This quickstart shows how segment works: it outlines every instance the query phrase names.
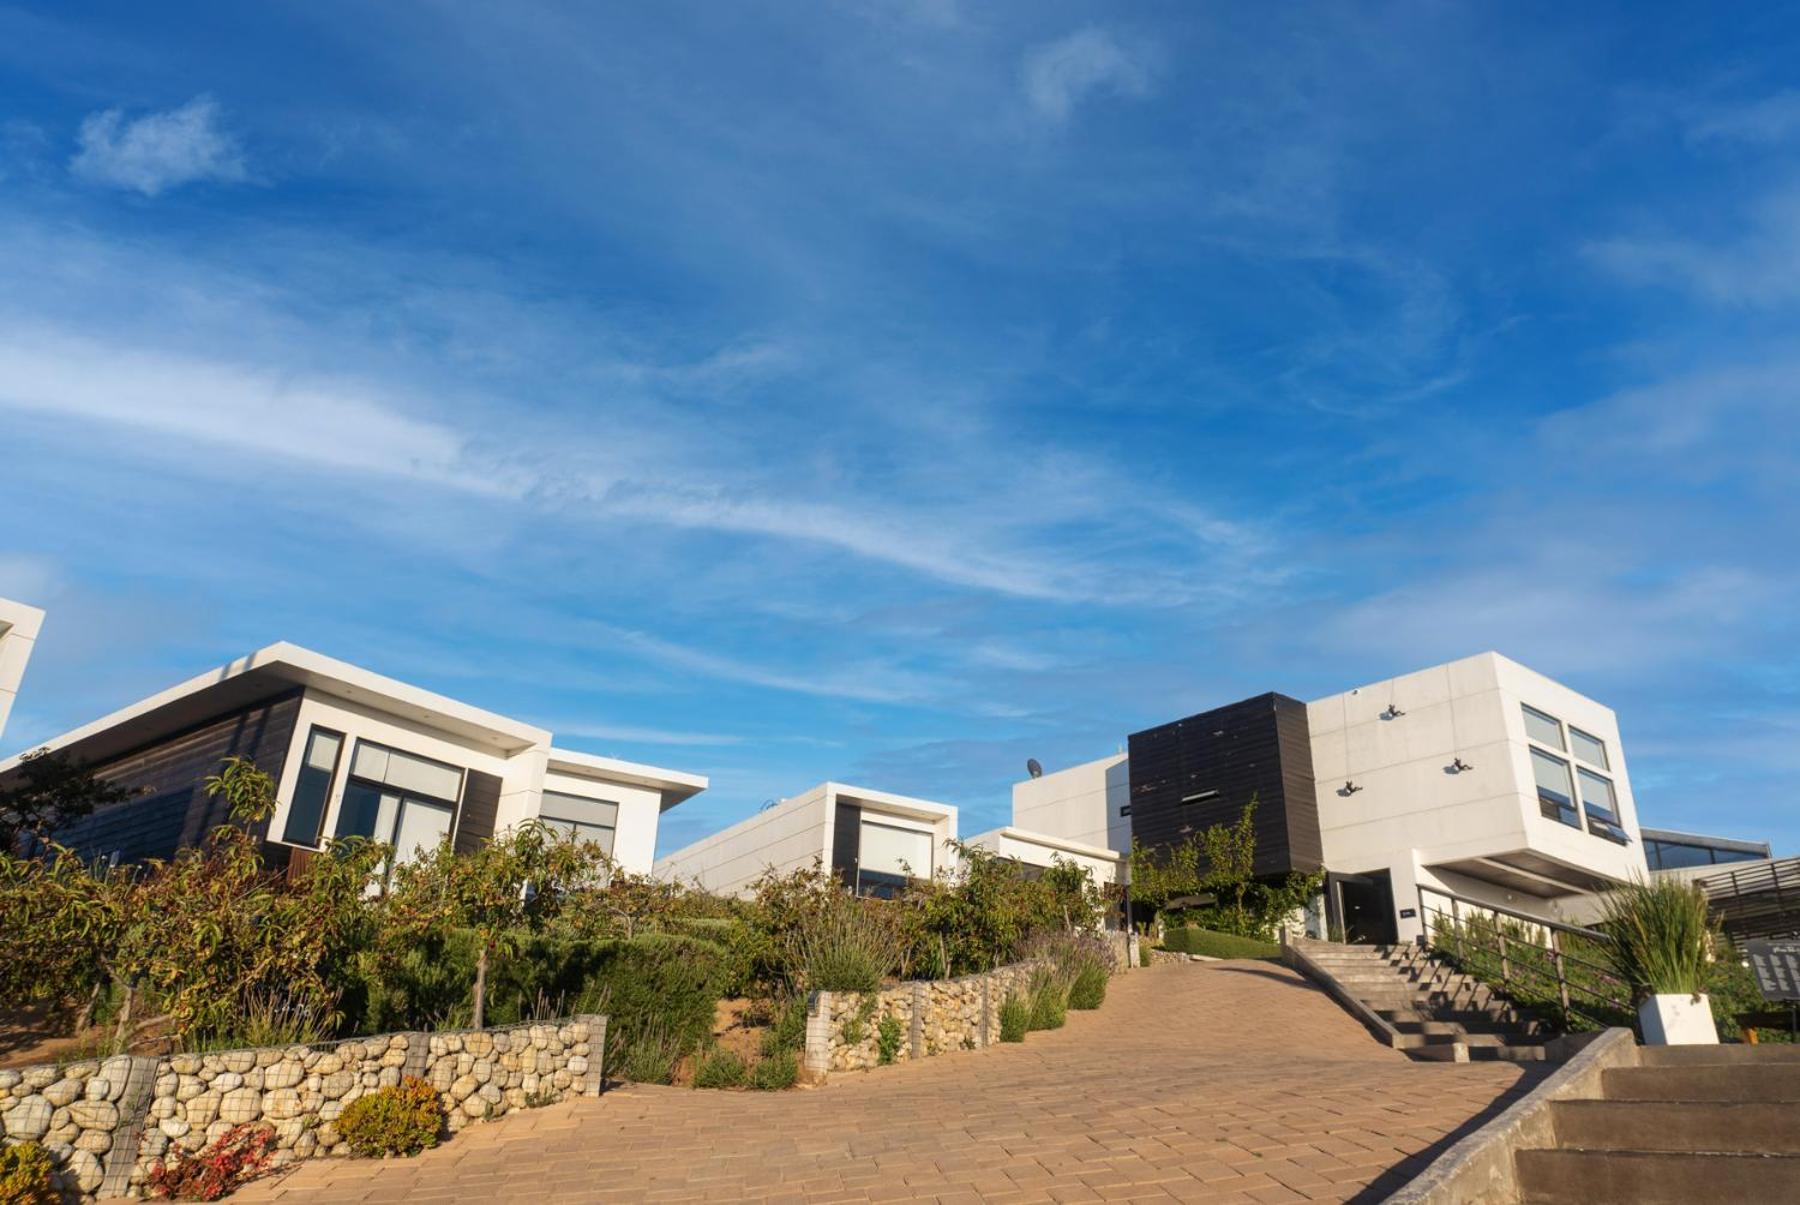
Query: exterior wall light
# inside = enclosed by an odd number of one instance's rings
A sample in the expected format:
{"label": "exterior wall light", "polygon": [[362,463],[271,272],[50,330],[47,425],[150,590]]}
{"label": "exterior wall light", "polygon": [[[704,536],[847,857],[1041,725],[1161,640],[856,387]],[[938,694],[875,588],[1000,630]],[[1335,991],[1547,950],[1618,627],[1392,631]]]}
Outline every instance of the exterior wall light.
{"label": "exterior wall light", "polygon": [[1459,773],[1474,769],[1473,765],[1465,762],[1459,756],[1454,758],[1450,770],[1455,773]]}
{"label": "exterior wall light", "polygon": [[1355,784],[1353,780],[1346,780],[1340,794],[1348,796],[1363,790],[1361,786]]}
{"label": "exterior wall light", "polygon": [[1388,720],[1392,720],[1407,714],[1395,705],[1390,703],[1386,710],[1381,714],[1381,718]]}

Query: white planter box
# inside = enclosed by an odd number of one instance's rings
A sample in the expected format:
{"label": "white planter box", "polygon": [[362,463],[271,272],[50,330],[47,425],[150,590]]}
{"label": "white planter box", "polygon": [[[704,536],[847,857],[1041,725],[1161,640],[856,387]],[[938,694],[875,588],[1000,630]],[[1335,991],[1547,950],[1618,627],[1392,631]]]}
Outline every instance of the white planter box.
{"label": "white planter box", "polygon": [[1717,1044],[1718,1038],[1708,996],[1678,993],[1653,995],[1640,1004],[1638,1012],[1645,1045],[1684,1045]]}

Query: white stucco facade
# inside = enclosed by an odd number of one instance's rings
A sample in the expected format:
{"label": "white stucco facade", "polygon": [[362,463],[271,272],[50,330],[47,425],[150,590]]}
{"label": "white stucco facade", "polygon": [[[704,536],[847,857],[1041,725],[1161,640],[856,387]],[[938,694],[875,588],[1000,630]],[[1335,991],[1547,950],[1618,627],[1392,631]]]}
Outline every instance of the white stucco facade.
{"label": "white stucco facade", "polygon": [[1014,783],[1012,789],[1012,828],[1079,843],[1086,846],[1128,854],[1131,844],[1129,763],[1126,754],[1121,753]]}
{"label": "white stucco facade", "polygon": [[[1307,705],[1325,865],[1334,874],[1389,876],[1402,941],[1420,934],[1420,887],[1433,888],[1553,918],[1559,901],[1646,874],[1643,847],[1618,724],[1611,709],[1497,653],[1486,653],[1322,698]],[[1571,807],[1546,816],[1539,779],[1567,775]]]}
{"label": "white stucco facade", "polygon": [[44,616],[43,610],[0,597],[0,736],[4,732],[38,636]]}
{"label": "white stucco facade", "polygon": [[[277,786],[277,806],[267,829],[271,845],[317,850],[345,831],[347,793],[358,789],[377,811],[376,839],[403,844],[403,836],[432,843],[472,825],[476,777],[489,775],[496,784],[481,832],[501,833],[532,817],[563,825],[610,848],[615,864],[630,873],[647,874],[651,869],[660,813],[707,788],[705,776],[554,747],[553,733],[283,642],[221,666],[48,742],[92,762],[149,744],[254,700],[297,696],[297,707]],[[0,764],[0,774],[17,764],[16,757]]]}
{"label": "white stucco facade", "polygon": [[1104,885],[1121,883],[1123,875],[1123,857],[1113,850],[1025,829],[1007,826],[967,838],[966,845],[985,849],[1026,866],[1049,868],[1059,861],[1072,863],[1089,871],[1095,884]]}
{"label": "white stucco facade", "polygon": [[[854,862],[854,851],[866,849],[862,840],[838,842],[839,807],[854,808],[859,823],[875,825],[911,853],[905,860],[910,877],[925,878],[953,864],[955,856],[947,843],[957,838],[957,809],[951,805],[826,781],[798,795],[780,801],[739,822],[657,860],[654,871],[658,878],[694,884],[717,894],[748,896],[758,878],[768,872],[785,873],[814,866],[854,874],[855,866],[834,866],[834,850]],[[930,858],[930,866],[921,865],[922,858]]]}

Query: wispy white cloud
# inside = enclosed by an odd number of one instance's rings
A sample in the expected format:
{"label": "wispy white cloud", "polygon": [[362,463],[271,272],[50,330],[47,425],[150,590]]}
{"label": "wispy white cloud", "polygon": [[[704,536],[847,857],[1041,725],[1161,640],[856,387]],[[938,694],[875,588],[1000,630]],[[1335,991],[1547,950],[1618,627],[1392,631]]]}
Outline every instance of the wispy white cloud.
{"label": "wispy white cloud", "polygon": [[699,732],[628,725],[601,724],[589,722],[557,723],[546,723],[559,740],[573,738],[601,741],[616,741],[629,744],[645,744],[679,746],[723,746],[740,744],[745,738],[734,734]]}
{"label": "wispy white cloud", "polygon": [[1140,98],[1150,90],[1150,73],[1142,52],[1128,47],[1110,31],[1091,26],[1028,50],[1024,56],[1020,81],[1027,101],[1040,116],[1056,121],[1066,121],[1078,104],[1097,92],[1108,91],[1121,97]]}
{"label": "wispy white cloud", "polygon": [[1676,233],[1651,232],[1607,237],[1588,244],[1586,252],[1595,263],[1630,284],[1679,288],[1710,302],[1729,305],[1768,306],[1800,300],[1800,183],[1773,190],[1753,200],[1728,237],[1711,239]]}
{"label": "wispy white cloud", "polygon": [[69,167],[76,176],[91,182],[154,196],[168,189],[199,181],[238,182],[247,178],[241,146],[222,126],[219,106],[211,96],[201,95],[174,109],[128,118],[120,108],[93,113],[83,121],[78,136],[79,148]]}
{"label": "wispy white cloud", "polygon": [[152,434],[226,447],[316,469],[413,478],[480,492],[508,493],[506,484],[490,473],[470,474],[466,438],[441,423],[408,415],[369,385],[289,376],[261,367],[136,349],[56,331],[16,329],[0,332],[0,407],[89,423],[104,423]]}
{"label": "wispy white cloud", "polygon": [[1696,144],[1746,144],[1752,146],[1770,146],[1788,141],[1800,132],[1800,91],[1782,90],[1746,103],[1732,105],[1714,104],[1686,107],[1685,122],[1687,139]]}

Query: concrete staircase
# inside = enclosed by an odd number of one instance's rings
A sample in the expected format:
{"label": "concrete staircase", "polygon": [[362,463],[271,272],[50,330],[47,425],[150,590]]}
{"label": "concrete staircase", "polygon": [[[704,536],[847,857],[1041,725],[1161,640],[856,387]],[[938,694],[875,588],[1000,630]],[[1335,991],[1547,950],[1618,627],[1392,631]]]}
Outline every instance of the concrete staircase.
{"label": "concrete staircase", "polygon": [[1604,1070],[1601,1099],[1553,1101],[1550,1106],[1556,1146],[1515,1152],[1515,1166],[1522,1205],[1682,1205],[1693,1202],[1800,1202],[1800,1046],[1643,1047],[1638,1052],[1638,1065]]}
{"label": "concrete staircase", "polygon": [[1302,956],[1301,970],[1310,975],[1328,977],[1342,992],[1358,1000],[1391,1031],[1390,1043],[1416,1058],[1455,1061],[1485,1060],[1536,1061],[1546,1058],[1543,1043],[1548,1037],[1537,1020],[1527,1017],[1486,984],[1457,971],[1414,944],[1390,946],[1354,945],[1290,938],[1290,946]]}

